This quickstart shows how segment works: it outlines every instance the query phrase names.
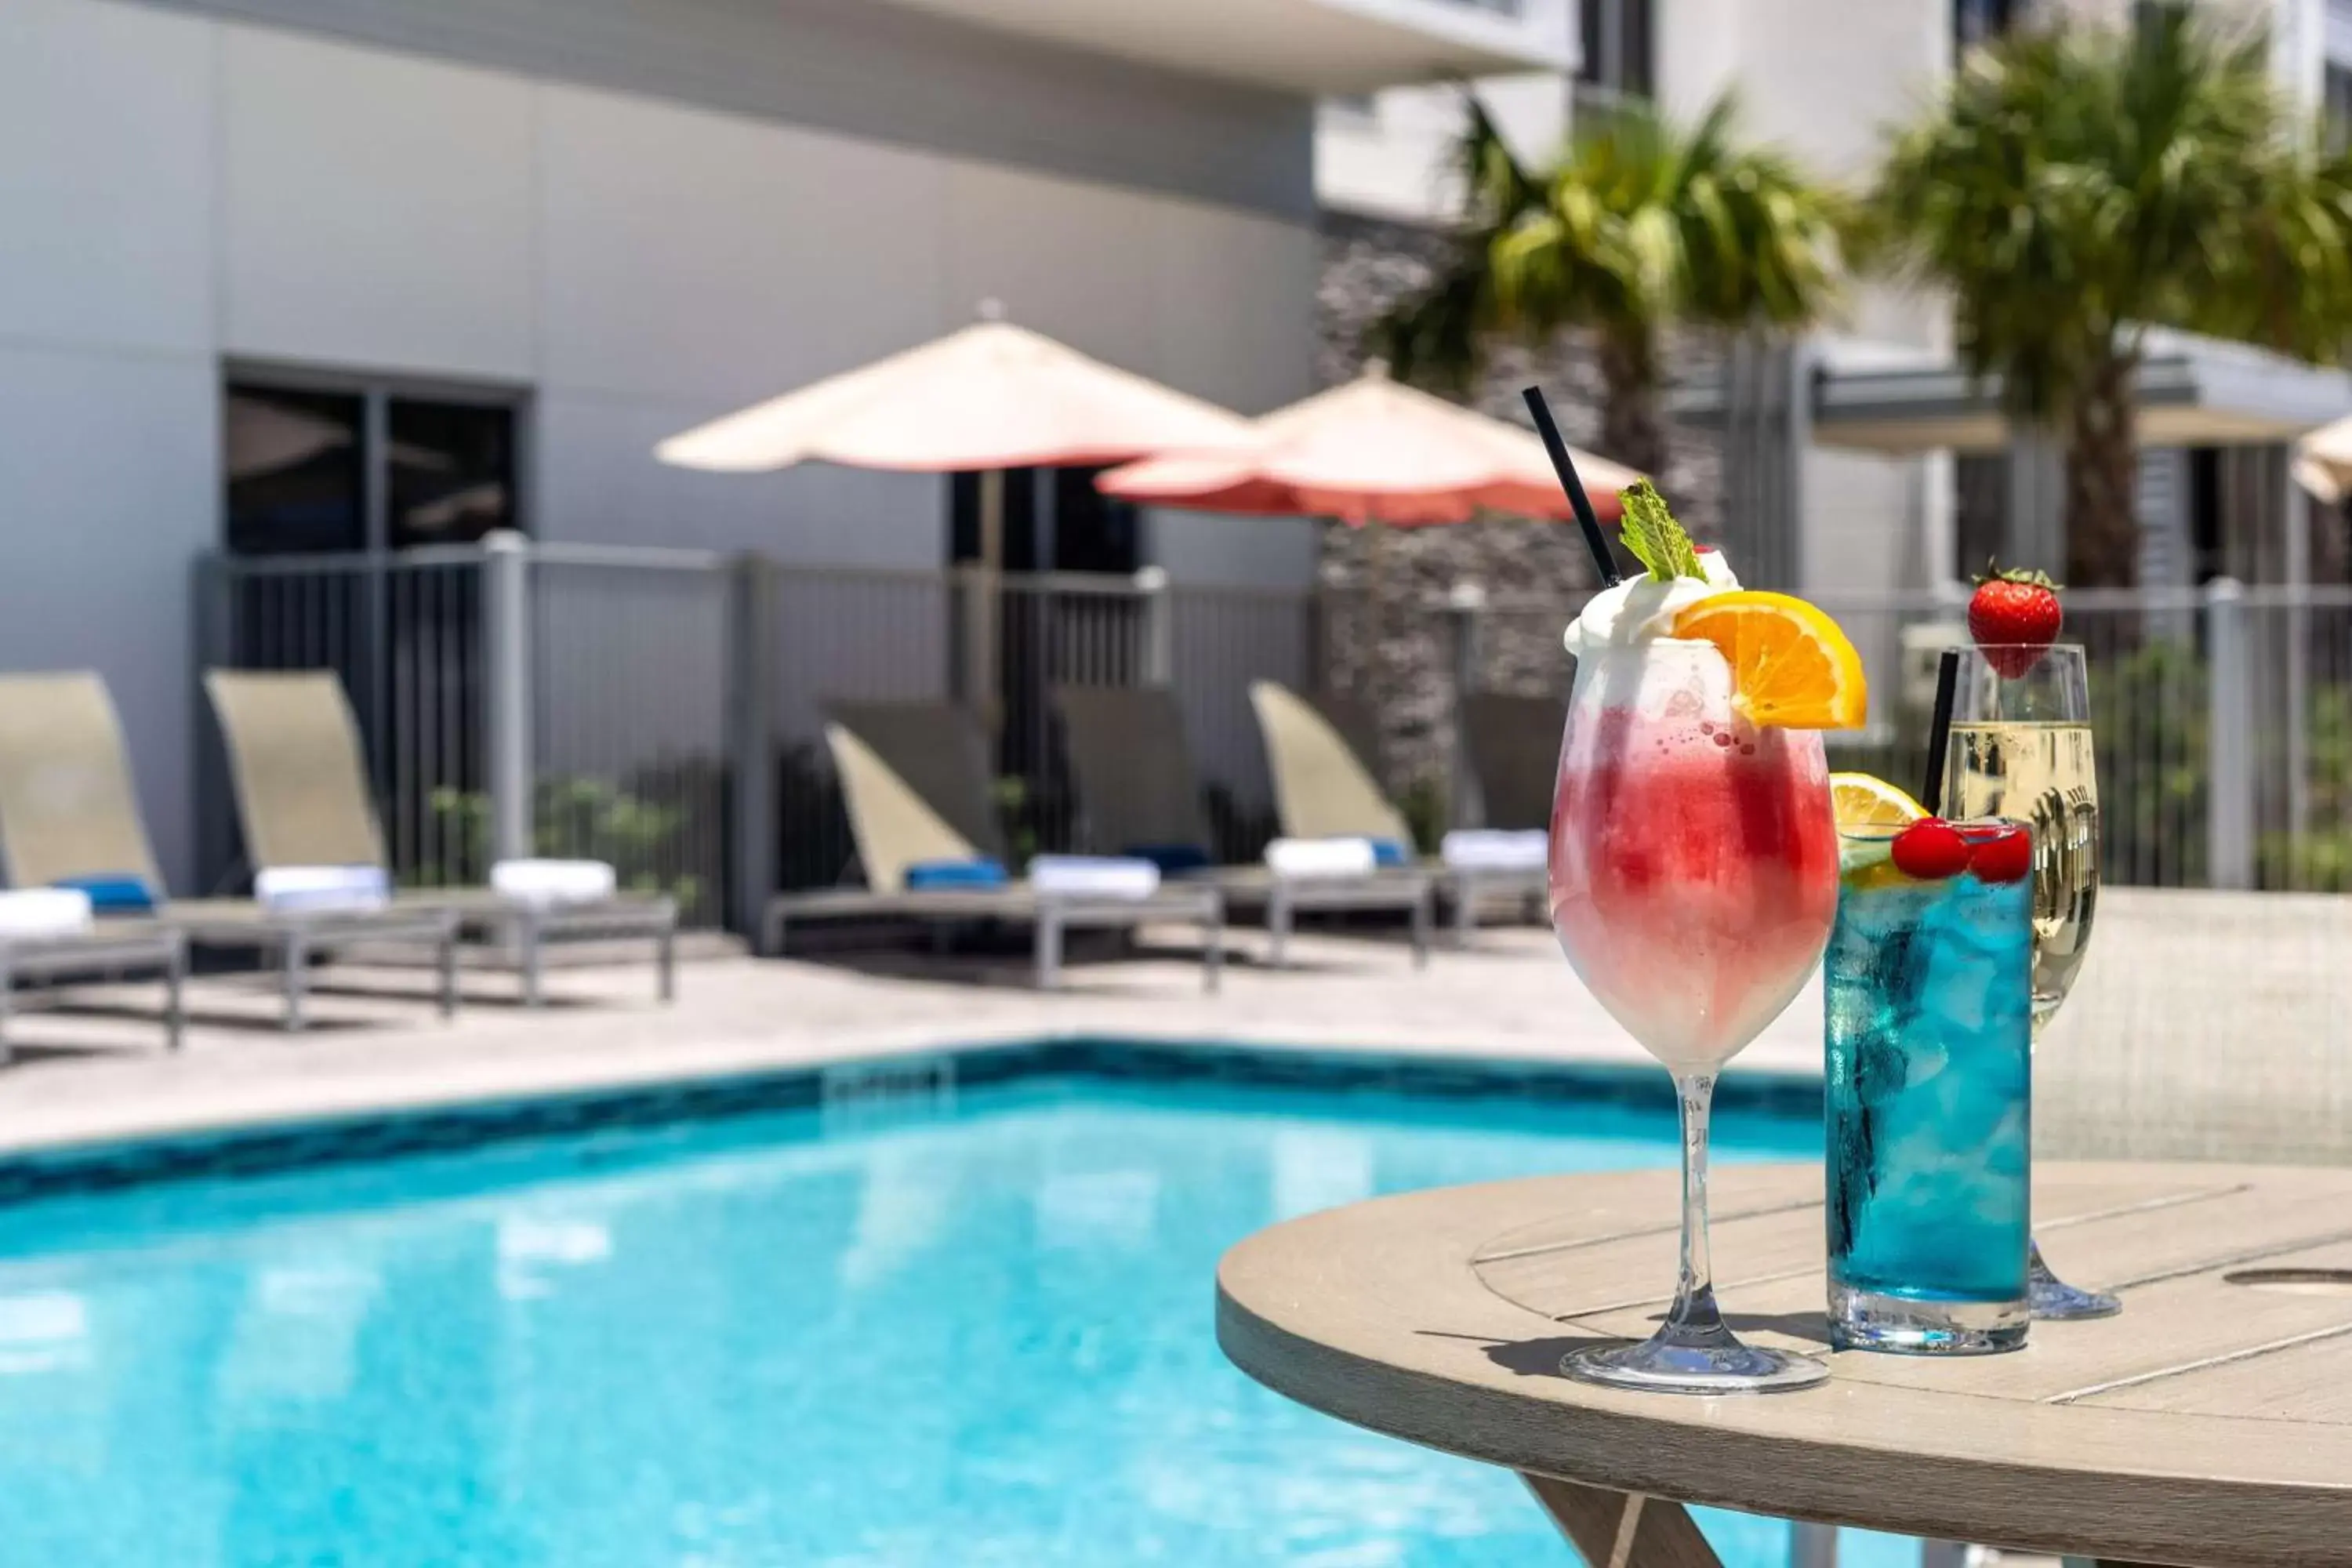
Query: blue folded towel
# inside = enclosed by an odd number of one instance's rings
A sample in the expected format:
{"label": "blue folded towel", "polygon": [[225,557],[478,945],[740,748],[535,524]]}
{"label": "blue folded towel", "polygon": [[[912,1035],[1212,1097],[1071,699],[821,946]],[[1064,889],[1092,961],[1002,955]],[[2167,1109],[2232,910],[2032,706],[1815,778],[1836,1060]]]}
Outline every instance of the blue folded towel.
{"label": "blue folded towel", "polygon": [[1121,851],[1123,855],[1150,861],[1159,868],[1163,876],[1182,874],[1208,868],[1214,863],[1205,849],[1194,844],[1170,843],[1129,846]]}
{"label": "blue folded towel", "polygon": [[93,912],[100,914],[153,913],[158,903],[153,890],[142,877],[132,873],[112,872],[57,879],[52,886],[81,891],[89,897]]}
{"label": "blue folded towel", "polygon": [[1010,879],[1003,865],[992,858],[969,860],[938,860],[917,863],[906,868],[903,885],[909,890],[992,889],[1005,887]]}
{"label": "blue folded towel", "polygon": [[1393,868],[1406,867],[1412,863],[1412,857],[1408,846],[1397,840],[1385,838],[1373,838],[1371,842],[1376,868]]}

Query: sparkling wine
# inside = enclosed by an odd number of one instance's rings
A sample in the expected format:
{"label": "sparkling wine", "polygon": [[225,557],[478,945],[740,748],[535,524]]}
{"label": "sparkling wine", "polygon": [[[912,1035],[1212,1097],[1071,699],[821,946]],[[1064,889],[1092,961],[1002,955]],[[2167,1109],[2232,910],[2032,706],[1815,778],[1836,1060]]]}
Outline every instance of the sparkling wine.
{"label": "sparkling wine", "polygon": [[2030,822],[2034,834],[2032,1014],[2037,1036],[2064,999],[2084,956],[2097,893],[2100,836],[2092,731],[2080,722],[1997,721],[1954,724],[1951,734],[1945,813],[1957,817],[2004,817]]}

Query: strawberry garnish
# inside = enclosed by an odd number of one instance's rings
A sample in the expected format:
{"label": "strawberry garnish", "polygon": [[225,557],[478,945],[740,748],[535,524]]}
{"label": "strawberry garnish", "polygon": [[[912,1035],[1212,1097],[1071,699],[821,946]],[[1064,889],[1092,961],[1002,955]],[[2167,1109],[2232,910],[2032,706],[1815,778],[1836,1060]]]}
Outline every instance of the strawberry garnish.
{"label": "strawberry garnish", "polygon": [[1990,562],[1968,605],[1967,623],[1970,636],[1994,670],[2004,679],[2017,679],[2031,670],[2059,635],[2063,617],[2054,584],[2045,574],[2000,567]]}

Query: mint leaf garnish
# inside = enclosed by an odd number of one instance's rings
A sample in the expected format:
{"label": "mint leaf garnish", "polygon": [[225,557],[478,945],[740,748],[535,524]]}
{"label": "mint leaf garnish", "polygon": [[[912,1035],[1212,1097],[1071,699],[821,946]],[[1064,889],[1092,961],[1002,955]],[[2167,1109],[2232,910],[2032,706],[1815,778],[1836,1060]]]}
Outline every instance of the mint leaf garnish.
{"label": "mint leaf garnish", "polygon": [[1677,577],[1704,578],[1692,539],[1672,515],[1664,500],[1646,478],[1618,492],[1622,506],[1621,538],[1628,551],[1647,568],[1652,580],[1669,581]]}

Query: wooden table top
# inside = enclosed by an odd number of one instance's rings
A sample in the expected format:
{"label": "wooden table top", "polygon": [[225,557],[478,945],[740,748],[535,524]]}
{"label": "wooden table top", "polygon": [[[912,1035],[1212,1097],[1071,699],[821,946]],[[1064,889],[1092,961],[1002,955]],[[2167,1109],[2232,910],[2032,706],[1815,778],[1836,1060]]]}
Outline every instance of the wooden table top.
{"label": "wooden table top", "polygon": [[1218,1337],[1230,1358],[1259,1381],[1297,1400],[1377,1431],[1528,1472],[1633,1493],[1904,1533],[2126,1561],[2207,1565],[2352,1563],[2352,1171],[2185,1164],[2045,1164],[2035,1172],[2035,1228],[2053,1268],[2074,1283],[2121,1293],[2124,1314],[2103,1321],[2034,1324],[2024,1351],[1989,1358],[1925,1358],[1826,1351],[1821,1174],[1818,1165],[1719,1166],[1713,1180],[1715,1284],[1727,1319],[1744,1338],[1826,1355],[1833,1379],[1814,1391],[1708,1399],[1612,1391],[1559,1376],[1560,1355],[1594,1340],[1647,1336],[1664,1312],[1676,1269],[1676,1176],[1671,1170],[1547,1178],[1407,1194],[1312,1215],[1262,1231],[1229,1251],[1219,1268]]}

